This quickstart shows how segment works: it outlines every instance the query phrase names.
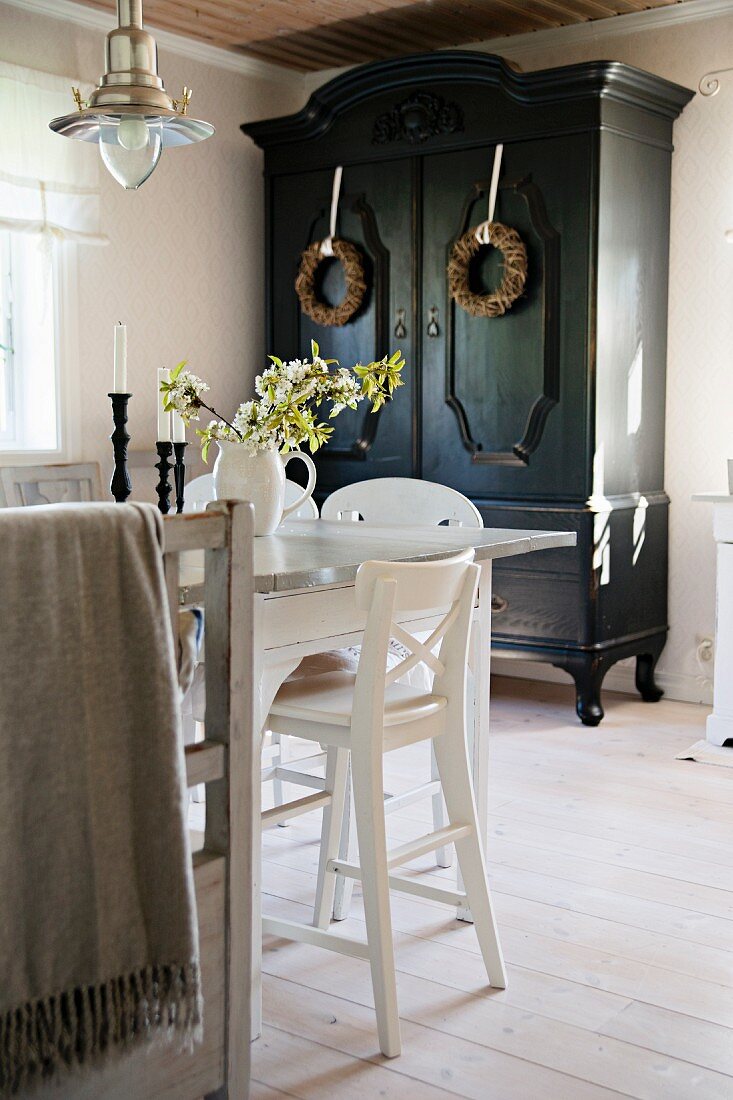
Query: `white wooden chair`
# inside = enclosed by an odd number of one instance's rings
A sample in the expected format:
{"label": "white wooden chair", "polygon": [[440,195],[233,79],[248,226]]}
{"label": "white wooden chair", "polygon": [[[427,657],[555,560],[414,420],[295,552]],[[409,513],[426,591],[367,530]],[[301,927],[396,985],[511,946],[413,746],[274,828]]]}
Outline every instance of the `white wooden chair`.
{"label": "white wooden chair", "polygon": [[[313,925],[266,917],[262,928],[271,934],[324,947],[370,960],[380,1046],[384,1056],[395,1057],[401,1052],[389,895],[390,888],[453,905],[468,900],[490,984],[504,989],[506,978],[489,892],[470,775],[466,736],[466,690],[468,650],[479,571],[471,550],[449,559],[426,563],[366,562],[358,571],[355,589],[356,606],[368,615],[357,673],[333,672],[284,683],[276,697],[267,723],[273,730],[321,743],[327,750],[326,790],[307,799],[309,809],[324,806],[319,867]],[[383,791],[383,753],[424,740],[432,741],[449,823],[419,839],[387,851]],[[437,888],[391,873],[402,864],[454,842],[466,893]],[[368,944],[329,932],[337,873],[362,881]],[[339,858],[341,822],[345,806],[350,753],[359,856],[359,864]],[[398,682],[404,673],[422,661],[434,675],[432,689],[426,692]],[[445,608],[424,643],[406,630],[405,626],[436,607]],[[395,636],[410,654],[398,665],[387,672],[388,645]],[[304,808],[297,803],[264,811],[265,824]]]}
{"label": "white wooden chair", "polygon": [[215,499],[212,473],[206,473],[193,479],[185,485],[183,513],[187,514],[205,511],[208,504]]}
{"label": "white wooden chair", "polygon": [[[208,503],[214,500],[213,474],[207,473],[193,479],[185,488],[184,514],[194,512],[204,511]],[[302,520],[318,518],[318,508],[310,496],[300,507],[290,514],[288,520]],[[286,478],[285,487],[285,505],[293,504],[303,492],[302,486]]]}
{"label": "white wooden chair", "polygon": [[96,501],[103,499],[100,469],[98,463],[86,463],[0,467],[0,485],[5,507],[18,507],[54,503]]}
{"label": "white wooden chair", "polygon": [[208,611],[207,643],[210,659],[207,667],[205,739],[184,749],[188,786],[205,783],[207,796],[203,849],[194,852],[194,878],[198,916],[204,1013],[202,1042],[189,1051],[172,1046],[135,1050],[104,1070],[93,1069],[75,1079],[70,1091],[53,1084],[38,1094],[57,1100],[239,1100],[249,1096],[253,853],[250,785],[256,770],[253,762],[254,740],[252,729],[253,513],[250,503],[220,503],[198,517],[167,517],[164,525],[166,573],[169,607],[174,641],[177,637],[179,602],[178,574],[180,553],[205,549],[205,581],[195,595]]}
{"label": "white wooden chair", "polygon": [[[447,486],[418,479],[400,478],[379,478],[355,483],[338,489],[324,501],[321,511],[321,518],[332,521],[364,521],[372,524],[437,526],[443,524],[476,528],[483,528],[482,515],[469,499]],[[397,796],[387,795],[385,799],[385,813],[394,812],[431,796],[434,830],[442,828],[445,813],[434,754],[431,754],[431,779]],[[311,771],[324,763],[323,754],[314,754],[300,761],[298,769],[285,766],[286,746],[284,742],[280,752],[280,766],[277,775],[299,785],[322,788],[323,780],[313,776]],[[353,881],[339,878],[334,911],[335,919],[345,919],[349,911]],[[327,663],[330,656],[336,665],[344,665],[347,654],[338,650],[334,655],[322,655],[304,662],[309,672]],[[352,802],[348,799],[341,847],[344,857],[353,845],[353,830],[350,823]],[[452,866],[452,851],[449,845],[437,851],[437,865],[446,868]],[[426,687],[429,681],[429,671],[425,667],[412,670],[412,679],[419,678]],[[399,660],[400,646],[391,642],[389,657],[391,665]],[[282,802],[282,787],[279,781],[275,791],[276,802]],[[352,665],[358,660],[358,655],[352,655]]]}
{"label": "white wooden chair", "polygon": [[355,483],[338,489],[325,500],[320,513],[324,520],[362,520],[368,523],[405,526],[438,525],[444,524],[482,529],[483,521],[480,513],[470,500],[454,489],[440,484],[411,478],[378,478]]}

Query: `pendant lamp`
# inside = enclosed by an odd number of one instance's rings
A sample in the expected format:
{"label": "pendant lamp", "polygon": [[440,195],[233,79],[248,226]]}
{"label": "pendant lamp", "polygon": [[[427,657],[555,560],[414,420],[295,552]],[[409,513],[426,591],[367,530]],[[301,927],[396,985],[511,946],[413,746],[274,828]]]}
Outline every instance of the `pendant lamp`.
{"label": "pendant lamp", "polygon": [[117,0],[118,27],[107,35],[105,54],[105,72],[87,104],[83,104],[78,89],[72,89],[78,109],[74,113],[52,120],[49,125],[52,130],[66,137],[98,143],[103,162],[114,178],[126,189],[137,189],[153,173],[164,147],[192,144],[211,136],[215,130],[211,124],[189,117],[187,111],[192,92],[184,87],[181,101],[171,100],[158,73],[157,47],[154,38],[143,29],[142,0]]}

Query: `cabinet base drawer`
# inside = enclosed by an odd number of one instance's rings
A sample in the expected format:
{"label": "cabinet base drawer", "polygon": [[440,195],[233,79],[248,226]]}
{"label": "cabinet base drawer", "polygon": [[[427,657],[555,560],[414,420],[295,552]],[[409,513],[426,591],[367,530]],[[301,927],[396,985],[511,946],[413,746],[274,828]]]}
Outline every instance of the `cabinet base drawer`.
{"label": "cabinet base drawer", "polygon": [[578,642],[583,635],[582,590],[580,578],[552,572],[536,573],[495,566],[493,574],[492,595],[492,637],[498,642],[505,638],[514,641],[539,639],[559,643]]}

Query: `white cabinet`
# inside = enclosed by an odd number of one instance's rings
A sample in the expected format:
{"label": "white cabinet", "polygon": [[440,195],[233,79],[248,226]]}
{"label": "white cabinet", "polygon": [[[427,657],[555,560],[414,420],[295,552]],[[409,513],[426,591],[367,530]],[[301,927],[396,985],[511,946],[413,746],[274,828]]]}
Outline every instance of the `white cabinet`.
{"label": "white cabinet", "polygon": [[713,531],[717,546],[716,631],[716,651],[714,685],[714,710],[707,720],[706,737],[711,743],[721,747],[729,740],[733,745],[733,495],[706,493],[695,495],[692,500],[714,504]]}

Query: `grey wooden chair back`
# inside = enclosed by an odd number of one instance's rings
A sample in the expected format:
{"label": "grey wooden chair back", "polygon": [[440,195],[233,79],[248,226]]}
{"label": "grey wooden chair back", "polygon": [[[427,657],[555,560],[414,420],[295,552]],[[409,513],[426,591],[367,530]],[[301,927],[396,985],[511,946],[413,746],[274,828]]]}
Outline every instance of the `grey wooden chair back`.
{"label": "grey wooden chair back", "polygon": [[38,1091],[38,1100],[208,1100],[245,1100],[249,1097],[252,975],[253,885],[259,853],[253,847],[252,783],[260,776],[253,732],[253,507],[247,502],[221,502],[196,515],[167,517],[164,524],[164,557],[169,606],[160,610],[169,613],[176,645],[181,594],[179,568],[181,554],[205,550],[204,582],[192,592],[192,604],[205,606],[207,651],[205,739],[184,749],[188,788],[206,784],[204,846],[193,853],[204,1005],[203,1040],[188,1051],[164,1045],[151,1050],[139,1045],[112,1065],[77,1076],[68,1092],[50,1082]]}
{"label": "grey wooden chair back", "polygon": [[0,484],[3,498],[0,503],[7,507],[21,507],[54,503],[98,501],[103,499],[100,469],[98,463],[87,463],[0,467]]}

